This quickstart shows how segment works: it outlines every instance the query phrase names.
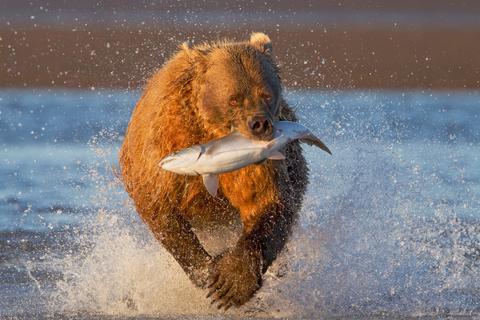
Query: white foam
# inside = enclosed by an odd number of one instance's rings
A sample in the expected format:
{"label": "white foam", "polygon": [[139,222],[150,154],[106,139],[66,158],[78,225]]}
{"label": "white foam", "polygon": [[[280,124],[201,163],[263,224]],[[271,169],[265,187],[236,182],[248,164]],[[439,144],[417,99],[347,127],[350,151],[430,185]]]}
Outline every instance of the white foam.
{"label": "white foam", "polygon": [[[434,314],[443,309],[468,313],[477,308],[474,297],[479,287],[479,272],[475,260],[468,256],[474,254],[480,240],[475,234],[478,225],[465,223],[457,215],[458,206],[441,204],[442,197],[431,193],[440,183],[437,177],[421,167],[408,150],[379,142],[367,144],[336,143],[333,158],[306,148],[311,171],[311,182],[305,200],[299,223],[294,229],[290,242],[266,275],[263,287],[246,306],[228,312],[239,315],[310,317],[361,314],[390,314],[411,315]],[[53,262],[63,276],[54,294],[55,307],[65,311],[123,315],[189,315],[218,314],[204,297],[205,292],[194,287],[174,260],[162,248],[138,218],[120,184],[112,176],[102,173],[97,168],[90,171],[90,177],[98,186],[98,192],[93,202],[101,207],[95,215],[89,216],[80,227],[78,241],[82,251],[69,253]],[[101,156],[98,167],[108,167],[115,150],[100,146]],[[112,209],[112,202],[124,203]],[[467,193],[464,203],[472,202]],[[410,146],[418,153],[418,146]],[[430,165],[436,173],[439,169]],[[445,150],[436,150],[441,155]]]}

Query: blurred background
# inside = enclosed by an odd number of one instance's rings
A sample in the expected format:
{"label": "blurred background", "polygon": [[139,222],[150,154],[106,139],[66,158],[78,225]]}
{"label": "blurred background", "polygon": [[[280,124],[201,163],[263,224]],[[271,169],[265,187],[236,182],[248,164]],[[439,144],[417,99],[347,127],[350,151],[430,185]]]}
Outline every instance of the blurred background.
{"label": "blurred background", "polygon": [[271,38],[287,87],[316,88],[476,88],[480,85],[480,2],[473,0],[412,0],[358,1],[352,0],[322,1],[281,1],[178,1],[174,0],[154,1],[96,0],[74,1],[61,0],[35,1],[1,0],[0,5],[0,87],[140,88],[149,76],[186,40],[194,43],[225,38],[244,40],[254,31],[265,31]]}

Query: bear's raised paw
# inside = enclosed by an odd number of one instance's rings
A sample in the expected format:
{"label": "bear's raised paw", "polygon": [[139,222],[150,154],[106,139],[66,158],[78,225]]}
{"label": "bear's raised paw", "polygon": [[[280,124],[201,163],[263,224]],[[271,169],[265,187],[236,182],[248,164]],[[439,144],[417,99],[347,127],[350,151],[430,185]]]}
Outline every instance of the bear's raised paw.
{"label": "bear's raised paw", "polygon": [[207,297],[212,299],[212,305],[217,304],[217,308],[227,310],[234,305],[239,306],[247,302],[260,287],[262,279],[261,274],[261,259],[259,253],[244,249],[242,250],[237,249],[226,253],[220,256],[216,261],[211,274],[208,288],[209,290]]}

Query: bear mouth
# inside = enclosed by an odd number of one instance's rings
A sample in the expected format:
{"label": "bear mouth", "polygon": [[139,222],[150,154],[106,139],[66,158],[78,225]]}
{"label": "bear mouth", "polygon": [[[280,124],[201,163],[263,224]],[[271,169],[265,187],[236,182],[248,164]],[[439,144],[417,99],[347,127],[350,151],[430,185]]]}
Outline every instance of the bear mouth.
{"label": "bear mouth", "polygon": [[258,134],[254,134],[248,130],[244,131],[246,132],[238,131],[248,138],[252,140],[263,141],[271,141],[274,137],[273,138],[273,133]]}

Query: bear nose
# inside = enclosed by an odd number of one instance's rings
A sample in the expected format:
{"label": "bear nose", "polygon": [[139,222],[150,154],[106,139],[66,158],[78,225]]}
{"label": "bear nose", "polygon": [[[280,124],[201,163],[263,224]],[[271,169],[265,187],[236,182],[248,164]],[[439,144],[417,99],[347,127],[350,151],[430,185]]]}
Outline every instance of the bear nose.
{"label": "bear nose", "polygon": [[256,115],[258,116],[251,117],[248,121],[248,126],[252,133],[258,136],[262,136],[264,135],[271,134],[273,130],[273,127],[271,122],[266,116],[260,115]]}

